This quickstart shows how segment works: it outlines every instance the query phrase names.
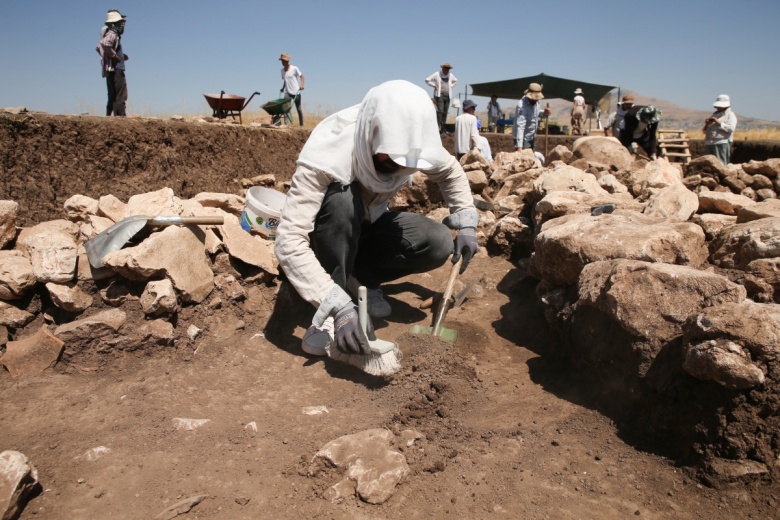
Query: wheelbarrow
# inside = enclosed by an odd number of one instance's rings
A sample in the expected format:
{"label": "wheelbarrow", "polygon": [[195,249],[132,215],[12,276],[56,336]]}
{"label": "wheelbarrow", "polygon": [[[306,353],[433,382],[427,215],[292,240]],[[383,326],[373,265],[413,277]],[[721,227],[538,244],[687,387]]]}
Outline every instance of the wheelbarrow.
{"label": "wheelbarrow", "polygon": [[239,118],[240,125],[242,124],[241,111],[248,105],[252,98],[261,92],[255,92],[247,99],[240,96],[229,94],[225,94],[225,91],[221,91],[219,95],[213,94],[203,94],[213,111],[213,116],[223,120],[228,116],[235,118],[236,114]]}
{"label": "wheelbarrow", "polygon": [[[294,98],[282,97],[268,102],[260,107],[272,116],[272,121],[275,126],[279,126],[282,121],[289,121],[290,125],[292,122],[292,117],[290,113],[292,105],[298,96],[297,93]],[[281,96],[284,91],[280,91]]]}

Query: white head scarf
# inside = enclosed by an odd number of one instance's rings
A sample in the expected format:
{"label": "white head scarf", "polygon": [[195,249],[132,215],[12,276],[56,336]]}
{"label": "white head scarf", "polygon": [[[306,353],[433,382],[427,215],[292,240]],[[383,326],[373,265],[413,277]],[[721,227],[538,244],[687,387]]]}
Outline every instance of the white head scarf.
{"label": "white head scarf", "polygon": [[[324,172],[337,181],[347,185],[357,179],[362,185],[375,193],[387,193],[396,191],[415,171],[442,167],[451,155],[442,146],[437,123],[435,107],[423,89],[407,81],[393,80],[382,84],[370,90],[360,104],[341,111],[325,119],[315,128],[300,154],[298,162],[314,169]],[[374,167],[372,156],[378,153],[386,153],[403,168],[391,175],[379,174]]]}

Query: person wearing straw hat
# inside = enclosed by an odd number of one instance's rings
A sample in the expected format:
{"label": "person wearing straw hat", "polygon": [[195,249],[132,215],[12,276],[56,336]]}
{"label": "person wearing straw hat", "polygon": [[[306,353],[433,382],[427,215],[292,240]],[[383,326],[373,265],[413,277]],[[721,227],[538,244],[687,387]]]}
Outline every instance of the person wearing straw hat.
{"label": "person wearing straw hat", "polygon": [[[479,220],[466,174],[456,159],[443,147],[438,129],[436,112],[426,91],[408,81],[396,80],[383,83],[371,89],[360,104],[340,111],[326,118],[315,127],[300,153],[283,209],[274,249],[281,268],[300,296],[316,308],[312,324],[303,336],[302,349],[310,355],[326,355],[332,343],[344,354],[358,353],[348,340],[359,325],[357,308],[353,300],[360,285],[367,288],[368,315],[387,318],[393,310],[380,289],[381,284],[412,274],[427,272],[442,266],[449,257],[454,265],[462,258],[462,273],[478,249],[476,230]],[[387,204],[418,170],[438,185],[451,212],[441,223],[411,211],[390,211]],[[458,230],[454,241],[450,229]]]}
{"label": "person wearing straw hat", "polygon": [[[283,93],[286,98],[294,99],[299,121],[299,125],[303,127],[303,114],[301,106],[301,96],[300,91],[304,90],[305,79],[299,68],[290,64],[291,58],[287,53],[282,53],[279,59],[282,63],[281,76],[284,82],[282,89]],[[292,122],[291,116],[288,115],[290,124]]]}
{"label": "person wearing straw hat", "polygon": [[709,117],[705,121],[703,130],[705,134],[705,150],[708,154],[715,155],[725,165],[729,163],[731,154],[731,149],[733,141],[733,134],[737,125],[737,117],[730,107],[730,99],[728,95],[722,94],[716,97],[714,104],[715,112]]}
{"label": "person wearing straw hat", "polygon": [[479,147],[479,141],[478,118],[474,115],[477,107],[475,102],[467,98],[463,103],[463,113],[456,118],[455,125],[454,145],[456,157],[459,161],[471,148]]}
{"label": "person wearing straw hat", "polygon": [[122,51],[121,37],[124,32],[126,17],[116,10],[109,10],[105,24],[106,29],[103,33],[98,47],[98,52],[101,56],[101,63],[102,77],[106,78],[108,98],[106,109],[106,116],[126,116],[127,86],[125,75],[125,63],[130,57]]}
{"label": "person wearing straw hat", "polygon": [[661,112],[660,110],[651,105],[637,105],[628,110],[624,119],[620,139],[623,145],[631,152],[633,148],[631,143],[637,143],[647,154],[651,160],[657,159],[657,133]]}
{"label": "person wearing straw hat", "polygon": [[515,111],[515,115],[512,132],[514,140],[514,146],[516,151],[527,149],[535,150],[535,139],[539,124],[539,119],[540,111],[543,117],[548,117],[551,113],[549,108],[542,109],[538,101],[544,98],[541,85],[537,83],[531,83],[518,103]]}
{"label": "person wearing straw hat", "polygon": [[582,135],[582,126],[585,115],[585,98],[583,97],[581,88],[577,88],[574,92],[575,94],[571,111],[571,117],[572,135]]}
{"label": "person wearing straw hat", "polygon": [[625,95],[617,106],[616,112],[612,113],[609,117],[607,121],[605,132],[606,136],[612,136],[620,139],[621,129],[626,114],[633,106],[635,100],[633,95]]}
{"label": "person wearing straw hat", "polygon": [[453,89],[457,82],[457,78],[450,72],[453,67],[448,61],[441,65],[441,69],[433,74],[426,78],[425,83],[434,88],[433,99],[438,115],[438,124],[440,133],[446,133],[445,127],[448,113],[450,106],[450,100],[453,93]]}

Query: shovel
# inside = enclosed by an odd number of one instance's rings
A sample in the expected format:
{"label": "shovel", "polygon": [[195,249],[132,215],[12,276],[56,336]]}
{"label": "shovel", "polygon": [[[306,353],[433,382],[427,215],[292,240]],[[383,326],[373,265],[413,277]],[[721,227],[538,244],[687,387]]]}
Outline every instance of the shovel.
{"label": "shovel", "polygon": [[193,216],[189,217],[173,216],[158,216],[153,218],[143,215],[134,215],[126,218],[116,223],[84,243],[90,265],[96,269],[103,267],[103,258],[109,253],[121,249],[140,231],[146,226],[189,225],[193,224],[208,225],[222,225],[225,219],[221,216]]}
{"label": "shovel", "polygon": [[440,337],[446,341],[453,343],[457,341],[459,335],[457,330],[445,328],[442,324],[449,309],[454,305],[454,301],[452,297],[453,286],[461,265],[463,258],[462,255],[457,262],[453,265],[441,300],[438,307],[432,327],[421,326],[417,325],[411,327],[410,332]]}

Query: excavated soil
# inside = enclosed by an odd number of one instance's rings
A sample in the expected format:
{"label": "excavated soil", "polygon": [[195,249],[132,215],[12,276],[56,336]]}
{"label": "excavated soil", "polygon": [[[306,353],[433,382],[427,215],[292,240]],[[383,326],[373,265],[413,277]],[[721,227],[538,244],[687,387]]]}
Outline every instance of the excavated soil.
{"label": "excavated soil", "polygon": [[[408,331],[412,324],[430,325],[430,311],[419,309],[419,303],[443,287],[449,268],[405,278],[383,287],[395,311],[389,319],[376,322],[379,337],[396,342],[404,353],[402,372],[389,379],[372,377],[334,360],[309,358],[300,349],[300,340],[313,312],[282,280],[243,283],[248,298],[237,303],[215,292],[202,304],[185,306],[176,319],[176,340],[173,346],[150,345],[130,352],[77,352],[40,375],[16,379],[0,371],[0,448],[22,451],[37,468],[42,489],[23,511],[21,519],[98,518],[152,518],[180,500],[199,495],[207,497],[181,518],[571,518],[779,518],[780,488],[770,480],[714,482],[684,454],[692,441],[663,435],[665,425],[689,422],[697,440],[706,439],[705,425],[674,413],[704,409],[723,398],[718,392],[680,391],[679,398],[698,400],[678,408],[625,409],[635,403],[619,393],[638,390],[597,381],[618,368],[588,370],[561,353],[561,338],[550,331],[535,293],[536,284],[505,257],[477,257],[459,282],[479,284],[463,305],[449,312],[445,325],[460,332],[456,344]],[[62,203],[76,193],[97,198],[110,193],[125,201],[130,195],[170,187],[183,199],[204,191],[242,193],[240,179],[271,173],[282,190],[308,133],[301,130],[251,129],[232,125],[28,114],[0,116],[0,198],[19,201],[22,225],[62,217]],[[398,434],[395,447],[404,453],[411,470],[389,502],[372,506],[353,497],[334,504],[321,497],[332,481],[307,475],[309,461],[321,446],[340,436],[382,426]],[[138,327],[145,320],[137,300],[121,306],[128,314],[127,329]],[[744,416],[734,434],[754,442],[773,433],[753,431]],[[210,420],[194,432],[175,428],[175,418]],[[511,148],[510,136],[491,136],[494,153]],[[27,308],[50,308],[45,295],[39,293],[25,301]],[[9,334],[15,340],[42,326],[43,313],[33,324]],[[418,431],[420,438],[409,446],[400,440],[403,430]],[[644,413],[657,429],[638,429],[636,417]],[[184,333],[190,323],[205,330],[195,341]],[[754,413],[765,414],[777,405],[767,401]],[[714,422],[730,423],[715,410]],[[84,288],[96,293],[106,282]],[[588,334],[586,325],[571,334]]]}

